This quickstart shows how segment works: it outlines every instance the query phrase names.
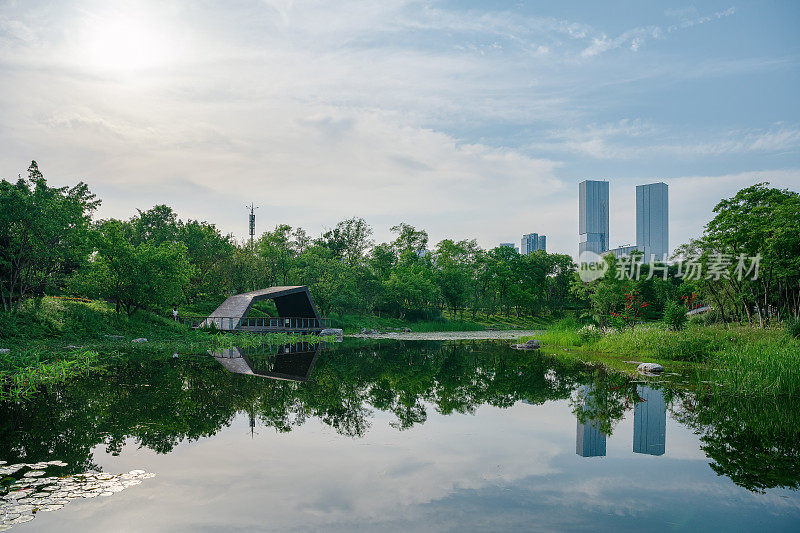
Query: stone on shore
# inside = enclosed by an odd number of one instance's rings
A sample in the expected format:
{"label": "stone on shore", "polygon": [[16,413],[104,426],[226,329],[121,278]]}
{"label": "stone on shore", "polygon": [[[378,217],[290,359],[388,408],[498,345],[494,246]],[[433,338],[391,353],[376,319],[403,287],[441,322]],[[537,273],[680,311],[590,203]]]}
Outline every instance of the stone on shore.
{"label": "stone on shore", "polygon": [[134,339],[131,341],[135,343],[148,342],[147,338],[136,338],[138,339]]}
{"label": "stone on shore", "polygon": [[637,367],[637,371],[641,374],[646,375],[653,375],[660,374],[664,372],[664,368],[662,365],[655,363],[642,363]]}
{"label": "stone on shore", "polygon": [[540,347],[540,341],[535,339],[532,339],[523,344],[515,344],[511,345],[512,348],[520,350],[538,350]]}
{"label": "stone on shore", "polygon": [[343,339],[343,330],[339,328],[325,328],[320,333],[321,336],[334,336],[338,340]]}
{"label": "stone on shore", "polygon": [[0,354],[9,354],[11,350],[7,348],[0,348]]}

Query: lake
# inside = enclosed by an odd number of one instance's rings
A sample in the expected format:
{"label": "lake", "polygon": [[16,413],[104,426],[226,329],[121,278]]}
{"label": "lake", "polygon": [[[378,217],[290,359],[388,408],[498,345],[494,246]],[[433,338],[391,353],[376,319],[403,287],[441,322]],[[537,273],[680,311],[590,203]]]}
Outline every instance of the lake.
{"label": "lake", "polygon": [[715,396],[693,384],[690,376],[628,377],[563,357],[510,350],[505,343],[486,341],[450,342],[349,340],[327,347],[308,345],[224,351],[216,354],[159,354],[110,364],[101,375],[75,379],[24,402],[0,405],[0,470],[4,488],[0,524],[15,531],[95,531],[312,530],[341,531],[677,530],[798,531],[800,520],[800,416],[792,402]]}

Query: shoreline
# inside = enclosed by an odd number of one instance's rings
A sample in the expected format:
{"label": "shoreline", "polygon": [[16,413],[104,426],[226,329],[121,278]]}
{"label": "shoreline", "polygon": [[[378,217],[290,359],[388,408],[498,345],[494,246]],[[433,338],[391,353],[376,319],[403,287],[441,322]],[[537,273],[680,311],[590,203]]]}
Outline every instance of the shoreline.
{"label": "shoreline", "polygon": [[521,330],[494,330],[460,331],[422,332],[393,332],[370,334],[345,334],[345,338],[356,338],[377,340],[414,340],[427,341],[450,340],[514,340],[523,337],[535,336],[542,333],[544,330]]}

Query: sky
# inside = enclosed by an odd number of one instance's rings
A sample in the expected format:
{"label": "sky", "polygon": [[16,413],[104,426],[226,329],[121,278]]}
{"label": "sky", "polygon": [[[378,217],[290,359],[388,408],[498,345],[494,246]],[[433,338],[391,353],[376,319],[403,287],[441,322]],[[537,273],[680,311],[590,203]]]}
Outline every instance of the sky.
{"label": "sky", "polygon": [[391,239],[390,227],[402,221],[428,231],[431,240],[476,238],[486,248],[535,232],[547,235],[548,251],[578,255],[578,183],[585,179],[608,179],[611,187],[611,247],[635,242],[635,185],[663,181],[670,187],[670,247],[700,235],[717,201],[761,180],[782,188],[800,189],[800,2],[614,2],[286,1],[0,1],[0,177],[13,180],[35,159],[53,186],[85,181],[103,202],[96,216],[126,218],[160,203],[170,204],[183,219],[208,220],[241,239],[247,235],[246,203],[256,203],[258,233],[283,223],[317,234],[349,216],[365,217],[379,241]]}

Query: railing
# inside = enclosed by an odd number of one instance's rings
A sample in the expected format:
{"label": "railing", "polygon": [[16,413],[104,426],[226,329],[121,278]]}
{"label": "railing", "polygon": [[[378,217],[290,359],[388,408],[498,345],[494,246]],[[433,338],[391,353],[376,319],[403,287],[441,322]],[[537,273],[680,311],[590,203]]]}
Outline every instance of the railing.
{"label": "railing", "polygon": [[213,317],[177,316],[176,321],[191,328],[213,327],[219,330],[264,331],[313,331],[325,329],[330,327],[330,319],[326,318],[293,317]]}

